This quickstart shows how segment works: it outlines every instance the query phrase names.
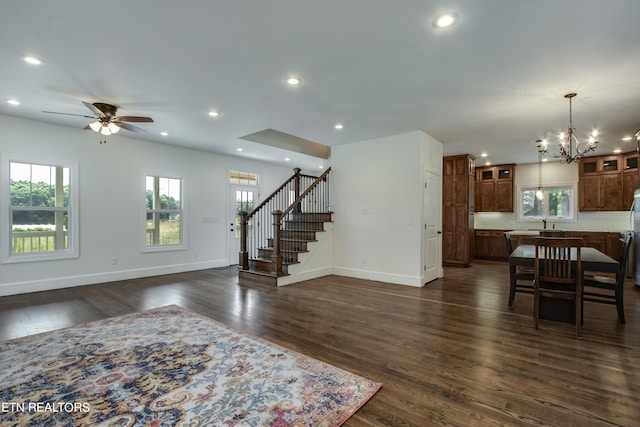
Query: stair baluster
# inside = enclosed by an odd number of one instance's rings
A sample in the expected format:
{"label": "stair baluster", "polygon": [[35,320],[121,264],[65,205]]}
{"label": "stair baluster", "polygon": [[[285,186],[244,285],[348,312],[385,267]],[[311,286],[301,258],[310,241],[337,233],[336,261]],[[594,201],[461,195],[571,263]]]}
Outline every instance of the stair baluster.
{"label": "stair baluster", "polygon": [[[296,215],[300,217],[311,213],[312,222],[319,218],[325,218],[330,209],[328,176],[331,169],[330,167],[319,177],[301,174],[301,170],[296,168],[293,175],[250,213],[241,212],[241,239],[239,261],[241,270],[250,270],[258,259],[266,257],[270,250],[270,267],[266,269],[263,260],[261,270],[274,276],[279,277],[288,274],[284,264],[292,262],[293,245],[301,247],[295,240],[300,236],[308,236],[309,232],[316,233],[314,227],[308,225],[294,226]],[[283,245],[283,224],[286,219],[287,225],[287,243]],[[293,262],[298,258],[294,253]],[[283,250],[287,253],[285,257]],[[306,189],[301,193],[302,188]]]}

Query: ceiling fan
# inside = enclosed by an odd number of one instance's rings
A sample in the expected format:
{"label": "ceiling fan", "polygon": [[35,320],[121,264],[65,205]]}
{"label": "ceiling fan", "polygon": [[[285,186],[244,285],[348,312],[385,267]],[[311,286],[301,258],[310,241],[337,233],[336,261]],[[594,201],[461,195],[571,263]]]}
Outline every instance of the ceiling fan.
{"label": "ceiling fan", "polygon": [[48,111],[42,111],[46,113],[78,116],[96,120],[85,127],[106,136],[119,132],[120,128],[136,133],[145,133],[146,131],[139,127],[132,125],[127,122],[153,122],[153,118],[138,116],[116,116],[118,107],[110,104],[97,102],[92,104],[87,102],[81,101],[85,106],[95,114],[95,116],[67,113]]}

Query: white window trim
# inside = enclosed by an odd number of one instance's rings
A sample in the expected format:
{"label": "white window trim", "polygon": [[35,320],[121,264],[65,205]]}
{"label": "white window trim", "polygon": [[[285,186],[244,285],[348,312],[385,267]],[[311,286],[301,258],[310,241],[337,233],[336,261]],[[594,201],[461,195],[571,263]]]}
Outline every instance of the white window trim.
{"label": "white window trim", "polygon": [[[79,197],[80,193],[79,182],[79,163],[52,159],[34,158],[20,158],[3,155],[0,158],[0,237],[3,241],[1,247],[4,248],[0,252],[0,263],[5,264],[56,260],[79,258]],[[24,254],[12,254],[10,242],[12,238],[11,222],[10,189],[10,162],[58,166],[69,168],[69,184],[72,190],[69,196],[68,237],[68,249]]]}
{"label": "white window trim", "polygon": [[[141,237],[141,253],[151,253],[175,251],[183,251],[188,249],[187,236],[188,236],[186,198],[187,181],[186,178],[160,173],[145,173],[142,177],[142,190],[143,190],[141,206],[143,211],[140,216],[142,220],[141,225],[142,232]],[[180,216],[181,226],[181,241],[179,244],[165,245],[160,245],[148,246],[146,243],[146,218],[147,214],[146,199],[146,178],[148,176],[172,179],[176,179],[181,181],[181,205],[182,207]]]}
{"label": "white window trim", "polygon": [[522,193],[525,189],[537,188],[539,184],[521,184],[517,186],[517,221],[520,222],[538,223],[543,219],[551,221],[555,223],[576,223],[578,219],[577,217],[578,213],[577,190],[577,182],[546,182],[543,186],[543,188],[554,187],[571,187],[571,191],[572,195],[571,199],[572,215],[571,217],[551,217],[543,216],[532,218],[523,216]]}

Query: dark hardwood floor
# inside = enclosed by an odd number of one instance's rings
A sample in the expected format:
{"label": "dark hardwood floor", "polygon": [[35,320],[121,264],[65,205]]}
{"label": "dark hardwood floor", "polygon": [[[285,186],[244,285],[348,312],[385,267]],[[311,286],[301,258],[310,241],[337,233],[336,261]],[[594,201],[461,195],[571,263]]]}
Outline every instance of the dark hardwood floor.
{"label": "dark hardwood floor", "polygon": [[420,288],[333,276],[279,288],[258,284],[238,284],[236,268],[224,268],[13,296],[0,298],[0,341],[170,304],[180,306],[384,384],[379,392],[344,425],[349,426],[606,426],[640,426],[640,289],[628,281],[625,290],[626,325],[618,324],[615,306],[586,303],[582,338],[576,339],[573,325],[541,320],[540,330],[533,329],[533,296],[518,294],[512,308],[508,308],[508,268],[506,263],[478,261],[470,268],[445,268],[445,277]]}

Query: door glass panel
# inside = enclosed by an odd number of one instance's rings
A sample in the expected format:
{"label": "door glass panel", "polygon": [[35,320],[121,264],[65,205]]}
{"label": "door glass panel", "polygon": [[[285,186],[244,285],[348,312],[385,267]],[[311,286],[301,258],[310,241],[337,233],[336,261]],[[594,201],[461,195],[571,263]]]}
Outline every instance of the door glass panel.
{"label": "door glass panel", "polygon": [[502,169],[498,171],[499,175],[498,178],[501,179],[509,179],[511,178],[509,169]]}
{"label": "door glass panel", "polygon": [[[240,227],[241,221],[241,212],[246,212],[248,213],[252,211],[254,206],[253,191],[240,190],[236,190],[236,228],[235,226],[236,239],[241,237],[240,233],[241,233]],[[247,232],[250,237],[252,233],[251,221],[248,225],[248,229]]]}
{"label": "door glass panel", "polygon": [[591,162],[583,162],[582,165],[583,169],[583,173],[593,173],[597,172],[597,162],[593,161]]}

